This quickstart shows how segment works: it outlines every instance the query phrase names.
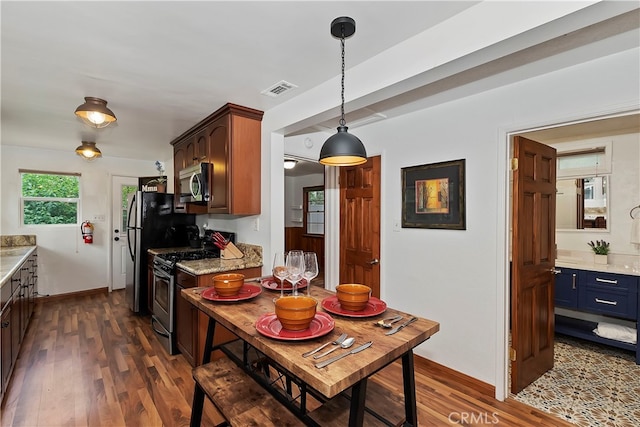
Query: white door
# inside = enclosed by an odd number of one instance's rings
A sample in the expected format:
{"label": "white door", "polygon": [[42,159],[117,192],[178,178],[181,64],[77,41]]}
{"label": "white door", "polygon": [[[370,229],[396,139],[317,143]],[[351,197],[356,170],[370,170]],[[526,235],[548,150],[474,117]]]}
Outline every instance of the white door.
{"label": "white door", "polygon": [[127,244],[126,231],[127,213],[127,195],[136,191],[138,187],[138,178],[132,177],[112,176],[112,231],[111,235],[112,245],[112,290],[121,289],[125,289],[126,275],[126,259],[129,255]]}

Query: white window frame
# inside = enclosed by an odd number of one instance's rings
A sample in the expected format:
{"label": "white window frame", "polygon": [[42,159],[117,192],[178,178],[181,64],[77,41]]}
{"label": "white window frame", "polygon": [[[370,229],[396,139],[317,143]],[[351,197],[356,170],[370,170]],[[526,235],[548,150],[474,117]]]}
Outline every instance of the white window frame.
{"label": "white window frame", "polygon": [[[18,191],[20,196],[19,213],[21,227],[76,227],[80,225],[81,211],[81,184],[80,180],[81,174],[79,173],[60,172],[50,171],[33,170],[19,169],[19,187]],[[22,174],[60,175],[63,176],[74,176],[78,178],[78,198],[73,198],[38,197],[27,196],[26,198],[22,193]],[[59,224],[24,224],[24,214],[25,202],[28,201],[40,201],[38,202],[54,201],[68,203],[75,203],[77,207],[76,210],[76,218],[75,223]]]}

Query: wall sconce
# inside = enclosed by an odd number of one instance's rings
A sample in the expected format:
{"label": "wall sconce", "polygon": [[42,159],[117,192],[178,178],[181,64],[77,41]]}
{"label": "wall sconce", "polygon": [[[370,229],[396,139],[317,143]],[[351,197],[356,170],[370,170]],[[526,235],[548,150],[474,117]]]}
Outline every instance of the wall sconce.
{"label": "wall sconce", "polygon": [[284,159],[284,168],[287,169],[293,169],[296,165],[298,161],[294,159]]}
{"label": "wall sconce", "polygon": [[117,119],[115,115],[107,106],[107,101],[99,98],[91,97],[85,97],[85,103],[77,107],[75,114],[81,118],[86,125],[97,128],[103,128],[116,121]]}
{"label": "wall sconce", "polygon": [[75,149],[76,154],[83,158],[84,160],[89,161],[93,161],[98,158],[102,157],[102,153],[96,146],[95,142],[82,141],[82,144]]}
{"label": "wall sconce", "polygon": [[345,57],[345,39],[351,36],[355,33],[355,20],[349,17],[340,17],[333,20],[331,24],[331,34],[335,37],[341,39],[342,67],[341,92],[341,116],[337,133],[326,140],[321,149],[319,160],[321,164],[329,166],[353,166],[362,164],[367,161],[367,156],[365,148],[362,142],[355,135],[348,133],[345,118],[344,105]]}

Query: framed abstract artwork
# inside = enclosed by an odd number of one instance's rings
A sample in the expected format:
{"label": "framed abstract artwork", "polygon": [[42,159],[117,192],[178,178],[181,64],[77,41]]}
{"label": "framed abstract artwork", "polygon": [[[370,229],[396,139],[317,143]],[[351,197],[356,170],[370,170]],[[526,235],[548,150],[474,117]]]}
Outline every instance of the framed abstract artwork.
{"label": "framed abstract artwork", "polygon": [[465,199],[465,159],[402,168],[402,228],[428,228],[466,230]]}

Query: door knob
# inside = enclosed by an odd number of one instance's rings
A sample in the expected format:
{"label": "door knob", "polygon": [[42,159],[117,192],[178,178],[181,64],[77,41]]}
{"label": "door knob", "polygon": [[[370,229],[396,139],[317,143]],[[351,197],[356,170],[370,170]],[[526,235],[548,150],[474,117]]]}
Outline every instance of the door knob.
{"label": "door knob", "polygon": [[114,239],[115,241],[119,241],[121,239],[119,237],[115,237]]}
{"label": "door knob", "polygon": [[116,230],[115,228],[114,233],[119,233],[120,232],[117,228]]}
{"label": "door knob", "polygon": [[374,265],[379,264],[379,260],[376,258],[375,258],[370,261],[369,262],[370,265]]}

